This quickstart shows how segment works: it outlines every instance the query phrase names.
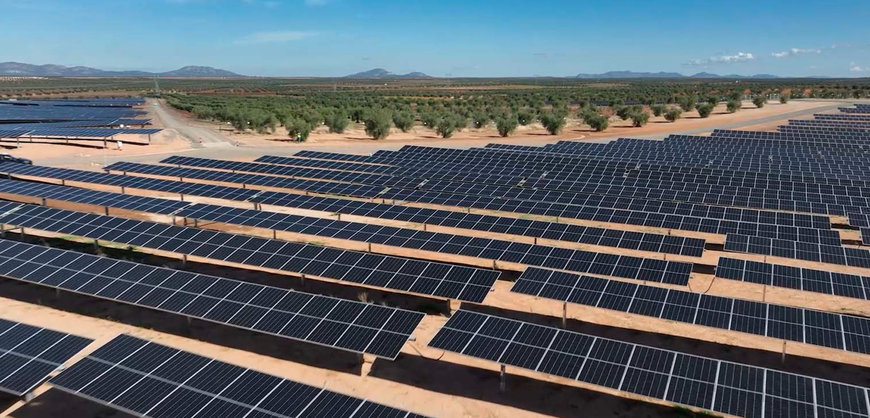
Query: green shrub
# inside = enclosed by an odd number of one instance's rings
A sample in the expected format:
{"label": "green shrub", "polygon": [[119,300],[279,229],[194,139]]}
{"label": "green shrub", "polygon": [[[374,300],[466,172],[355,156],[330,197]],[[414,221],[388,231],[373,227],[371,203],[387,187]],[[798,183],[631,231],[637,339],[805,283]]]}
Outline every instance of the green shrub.
{"label": "green shrub", "polygon": [[514,132],[518,125],[518,117],[514,115],[504,115],[497,117],[495,121],[498,132],[501,137],[507,137]]}
{"label": "green shrub", "polygon": [[739,101],[735,100],[729,100],[726,106],[726,110],[730,113],[734,113],[742,108],[742,103]]}
{"label": "green shrub", "polygon": [[397,112],[392,115],[392,119],[395,126],[403,132],[408,132],[413,126],[414,120],[414,116],[410,112],[404,111],[400,111],[402,112]]}
{"label": "green shrub", "polygon": [[709,117],[712,112],[714,108],[714,105],[710,103],[704,103],[702,104],[698,104],[696,107],[699,114],[701,118],[705,118]]}
{"label": "green shrub", "polygon": [[563,129],[566,124],[566,120],[565,116],[557,114],[553,112],[549,112],[541,115],[539,119],[546,130],[552,135],[557,135]]}
{"label": "green shrub", "polygon": [[389,135],[392,122],[392,116],[390,112],[386,110],[380,109],[369,112],[364,119],[365,131],[367,135],[375,139],[384,139]]}
{"label": "green shrub", "polygon": [[648,121],[650,117],[649,113],[643,112],[633,112],[628,116],[632,121],[632,125],[635,127],[641,127],[645,125]]}
{"label": "green shrub", "polygon": [[671,108],[666,111],[664,115],[665,119],[671,122],[674,122],[681,117],[682,113],[682,110],[678,108]]}
{"label": "green shrub", "polygon": [[752,101],[754,105],[758,108],[762,108],[767,101],[766,97],[761,96],[757,96]]}

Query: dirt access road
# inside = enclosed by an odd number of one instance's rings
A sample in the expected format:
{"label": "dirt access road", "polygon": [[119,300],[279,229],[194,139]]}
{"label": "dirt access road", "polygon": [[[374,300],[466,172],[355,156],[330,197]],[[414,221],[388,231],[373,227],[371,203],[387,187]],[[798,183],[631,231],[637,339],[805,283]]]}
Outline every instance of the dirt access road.
{"label": "dirt access road", "polygon": [[190,143],[191,147],[195,149],[210,148],[224,148],[233,146],[233,142],[219,133],[211,129],[192,125],[183,120],[163,101],[149,98],[146,102],[146,107],[158,120],[162,127],[175,130]]}

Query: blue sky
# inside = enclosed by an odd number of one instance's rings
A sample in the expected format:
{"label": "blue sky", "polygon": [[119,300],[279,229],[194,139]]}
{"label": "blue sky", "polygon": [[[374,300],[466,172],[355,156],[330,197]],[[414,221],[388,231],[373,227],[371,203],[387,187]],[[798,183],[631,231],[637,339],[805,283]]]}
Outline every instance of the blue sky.
{"label": "blue sky", "polygon": [[406,0],[371,1],[361,0],[0,0],[0,60],[42,64],[81,65],[110,70],[134,69],[163,72],[185,65],[208,65],[250,75],[279,76],[339,76],[380,66],[396,73],[420,71],[436,76],[561,76],[617,70],[733,73],[742,74],[771,73],[784,76],[826,75],[870,78],[870,1],[630,1]]}

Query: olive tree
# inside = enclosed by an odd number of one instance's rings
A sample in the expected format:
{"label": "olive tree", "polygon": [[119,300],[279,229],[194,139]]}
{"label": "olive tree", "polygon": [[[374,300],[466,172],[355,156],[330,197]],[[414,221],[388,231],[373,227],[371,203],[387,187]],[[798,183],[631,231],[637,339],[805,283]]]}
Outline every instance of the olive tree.
{"label": "olive tree", "polygon": [[729,100],[726,106],[726,110],[730,113],[734,113],[741,109],[742,105],[741,101],[735,100]]}
{"label": "olive tree", "polygon": [[518,117],[514,115],[502,115],[497,117],[495,121],[498,132],[500,136],[505,137],[509,136],[510,134],[514,132],[518,125]]}
{"label": "olive tree", "polygon": [[363,120],[365,127],[365,133],[375,139],[384,139],[389,135],[392,122],[392,115],[389,111],[382,109],[369,111]]}
{"label": "olive tree", "polygon": [[711,103],[703,103],[697,105],[696,108],[701,118],[705,118],[709,117],[712,112],[715,106]]}
{"label": "olive tree", "polygon": [[671,122],[674,122],[681,117],[682,113],[682,110],[678,108],[670,108],[664,115],[665,119]]}

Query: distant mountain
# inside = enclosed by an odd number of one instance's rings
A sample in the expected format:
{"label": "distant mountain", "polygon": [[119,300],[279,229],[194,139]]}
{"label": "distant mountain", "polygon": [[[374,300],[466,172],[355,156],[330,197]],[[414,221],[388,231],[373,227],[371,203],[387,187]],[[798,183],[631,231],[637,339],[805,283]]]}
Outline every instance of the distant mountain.
{"label": "distant mountain", "polygon": [[747,78],[762,79],[779,78],[778,76],[767,74],[758,74],[747,76],[733,74],[727,75],[720,75],[706,72],[702,72],[689,76],[674,72],[638,72],[623,70],[625,71],[613,71],[597,74],[589,74],[581,73],[574,78],[587,79],[621,79],[644,78]]}
{"label": "distant mountain", "polygon": [[241,75],[225,70],[204,66],[186,66],[179,69],[158,74],[159,76],[170,77],[242,77]]}
{"label": "distant mountain", "polygon": [[654,73],[650,72],[637,72],[624,70],[622,71],[611,71],[599,74],[588,74],[582,73],[577,75],[576,78],[589,79],[607,79],[630,78],[681,78],[686,76],[678,73],[668,72],[658,72]]}
{"label": "distant mountain", "polygon": [[386,79],[409,78],[430,78],[432,77],[421,72],[413,72],[405,74],[395,74],[382,68],[376,68],[374,69],[345,76],[345,78],[358,79]]}
{"label": "distant mountain", "polygon": [[160,73],[156,73],[140,71],[106,71],[84,66],[69,67],[51,64],[37,65],[14,62],[2,62],[0,66],[0,75],[13,76],[74,77],[149,77],[153,76],[170,77],[243,77],[243,76],[229,71],[201,66],[187,66],[176,70]]}

